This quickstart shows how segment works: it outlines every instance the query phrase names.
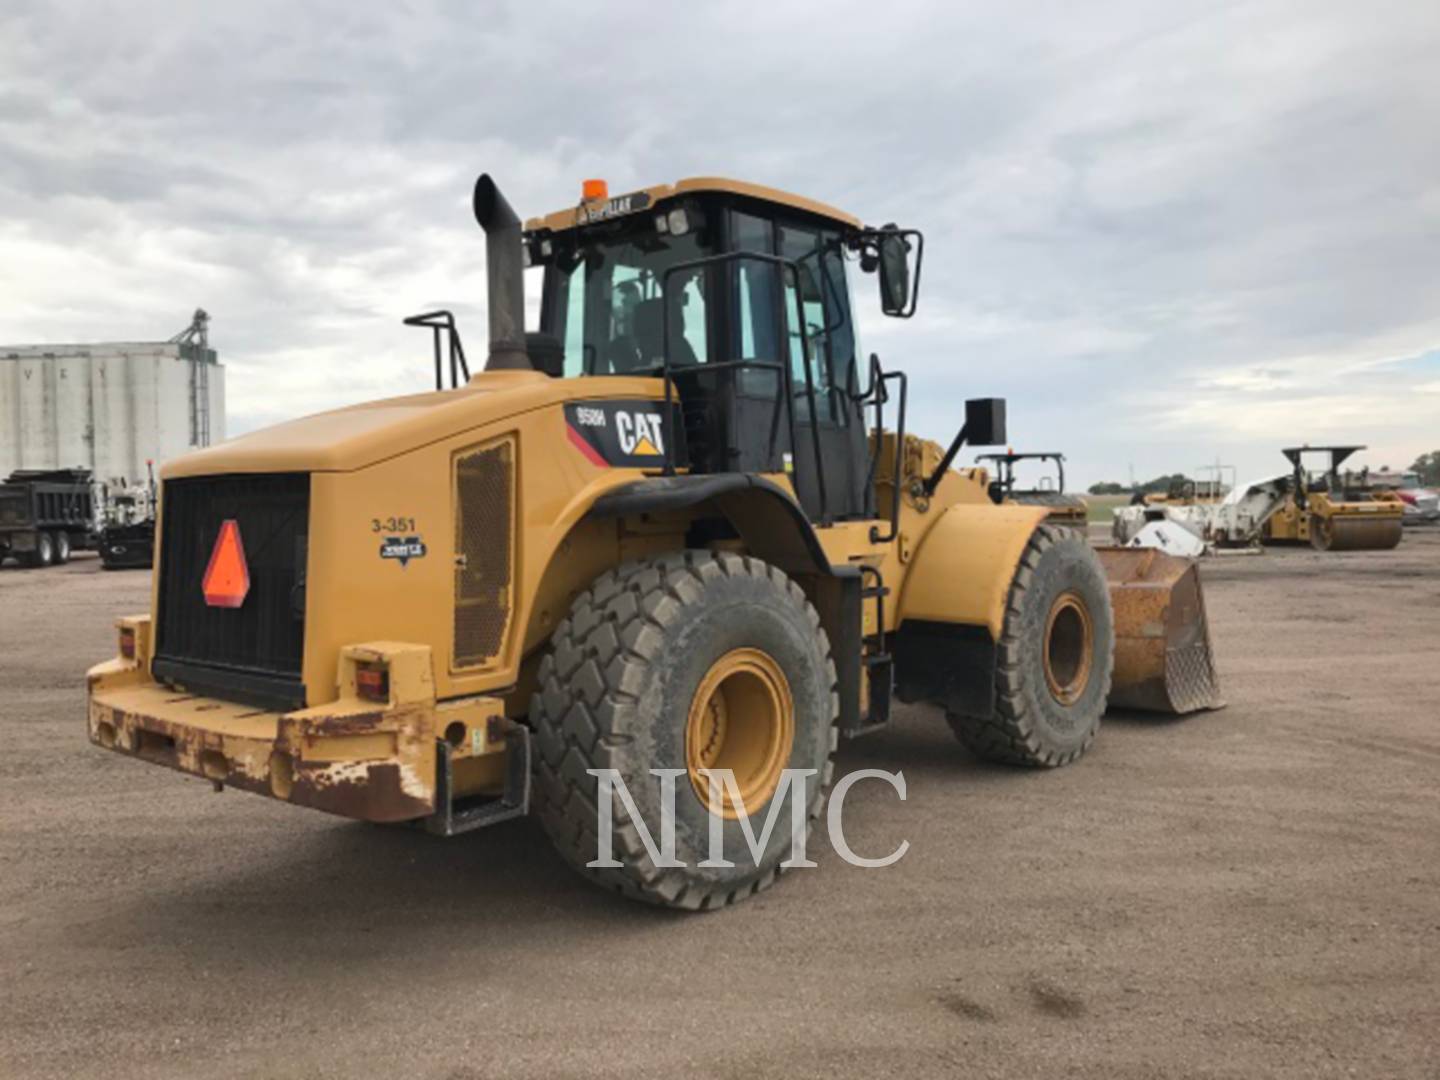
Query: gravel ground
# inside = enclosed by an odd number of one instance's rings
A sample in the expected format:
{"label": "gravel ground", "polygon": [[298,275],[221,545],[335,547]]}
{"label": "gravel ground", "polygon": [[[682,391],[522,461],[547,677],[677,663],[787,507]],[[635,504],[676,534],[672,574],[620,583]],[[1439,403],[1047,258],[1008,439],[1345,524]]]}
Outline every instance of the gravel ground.
{"label": "gravel ground", "polygon": [[679,916],[638,907],[591,889],[562,865],[530,821],[450,840],[344,822],[209,785],[89,747],[83,735],[83,669],[114,651],[111,616],[146,609],[148,574],[101,572],[93,557],[47,571],[0,570],[0,729],[8,741],[0,775],[0,1076],[132,1077],[552,1077],[973,1076],[1440,1077],[1440,691],[1440,531],[1409,533],[1398,551],[1320,555],[1302,550],[1208,560],[1204,579],[1228,709],[1176,722],[1111,718],[1091,753],[1074,767],[1040,775],[987,766],[968,756],[931,709],[903,708],[891,730],[842,749],[842,767],[903,769],[910,797],[903,804],[882,784],[860,784],[847,807],[848,840],[859,853],[882,854],[908,839],[909,853],[889,870],[857,870],[815,843],[819,865],[723,915]]}

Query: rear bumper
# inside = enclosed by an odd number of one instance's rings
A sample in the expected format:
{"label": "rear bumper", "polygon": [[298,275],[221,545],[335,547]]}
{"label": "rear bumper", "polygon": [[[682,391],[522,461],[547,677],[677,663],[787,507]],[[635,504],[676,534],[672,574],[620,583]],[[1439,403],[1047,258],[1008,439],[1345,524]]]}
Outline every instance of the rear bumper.
{"label": "rear bumper", "polygon": [[90,738],[96,745],[223,784],[335,814],[375,822],[394,822],[426,817],[435,810],[435,750],[427,715],[415,710],[365,711],[346,709],[331,715],[261,713],[247,706],[182,694],[153,682],[91,692],[88,713]]}
{"label": "rear bumper", "polygon": [[[459,749],[445,749],[446,758],[458,752],[474,760],[473,771],[490,757],[502,776],[506,730],[495,699],[471,699],[459,706],[440,705],[405,691],[429,684],[429,649],[381,644],[346,648],[341,671],[348,661],[353,672],[337,702],[284,713],[192,694],[153,681],[143,661],[113,660],[91,669],[88,676],[88,736],[96,746],[228,786],[354,819],[383,823],[431,818],[450,792],[437,793],[438,739],[448,733]],[[363,700],[354,695],[353,665],[381,657],[389,664],[392,694],[388,705]]]}

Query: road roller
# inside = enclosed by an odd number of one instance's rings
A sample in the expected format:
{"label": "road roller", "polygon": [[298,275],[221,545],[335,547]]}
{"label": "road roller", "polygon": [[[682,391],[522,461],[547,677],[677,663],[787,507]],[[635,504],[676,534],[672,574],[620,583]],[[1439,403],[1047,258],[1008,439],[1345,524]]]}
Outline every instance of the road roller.
{"label": "road roller", "polygon": [[[1402,540],[1404,503],[1392,492],[1375,489],[1368,482],[1367,472],[1340,471],[1344,462],[1366,446],[1312,446],[1288,447],[1282,451],[1293,467],[1293,482],[1282,506],[1268,518],[1263,529],[1264,543],[1309,543],[1318,551],[1382,550],[1395,548]],[[1325,464],[1312,470],[1308,464],[1318,460]]]}

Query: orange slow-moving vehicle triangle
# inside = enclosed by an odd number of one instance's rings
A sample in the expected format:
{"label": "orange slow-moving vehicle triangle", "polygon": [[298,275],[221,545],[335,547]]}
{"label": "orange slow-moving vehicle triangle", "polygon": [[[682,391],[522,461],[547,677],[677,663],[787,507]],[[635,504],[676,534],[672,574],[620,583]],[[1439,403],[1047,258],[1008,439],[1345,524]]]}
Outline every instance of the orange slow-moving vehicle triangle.
{"label": "orange slow-moving vehicle triangle", "polygon": [[227,519],[222,524],[201,584],[206,604],[213,607],[237,608],[242,605],[250,587],[249,573],[238,523],[233,519]]}

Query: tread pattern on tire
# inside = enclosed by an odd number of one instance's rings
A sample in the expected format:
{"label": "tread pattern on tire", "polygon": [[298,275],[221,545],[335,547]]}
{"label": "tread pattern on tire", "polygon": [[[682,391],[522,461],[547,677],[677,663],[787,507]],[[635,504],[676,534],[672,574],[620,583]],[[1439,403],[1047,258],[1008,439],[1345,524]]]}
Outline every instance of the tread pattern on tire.
{"label": "tread pattern on tire", "polygon": [[[947,718],[954,732],[964,745],[979,757],[1006,764],[1052,768],[1067,765],[1081,757],[1094,741],[1097,725],[1091,729],[1082,745],[1067,752],[1058,752],[1046,747],[1036,731],[1029,704],[1022,693],[1021,636],[1022,606],[1026,592],[1032,585],[1037,567],[1045,551],[1066,539],[1071,531],[1058,526],[1042,524],[1035,529],[1021,557],[1009,592],[1002,635],[997,650],[996,703],[993,715],[986,719],[951,714]],[[1108,700],[1113,671],[1106,665],[1101,700]]]}
{"label": "tread pattern on tire", "polygon": [[564,859],[587,877],[628,897],[656,904],[695,910],[723,907],[769,887],[786,868],[777,866],[726,889],[701,890],[685,879],[683,868],[655,867],[623,802],[614,807],[613,853],[626,868],[591,868],[586,865],[597,850],[595,784],[587,769],[613,767],[613,752],[634,738],[626,729],[646,668],[663,663],[664,631],[686,604],[700,600],[706,580],[721,575],[769,578],[804,609],[825,657],[824,679],[830,695],[829,746],[818,783],[811,786],[807,817],[812,829],[820,814],[833,777],[833,758],[838,742],[838,679],[828,640],[817,612],[798,585],[778,568],[748,556],[689,550],[623,564],[602,574],[576,601],[553,635],[550,650],[542,660],[529,711],[537,747],[533,803],[540,821]]}

